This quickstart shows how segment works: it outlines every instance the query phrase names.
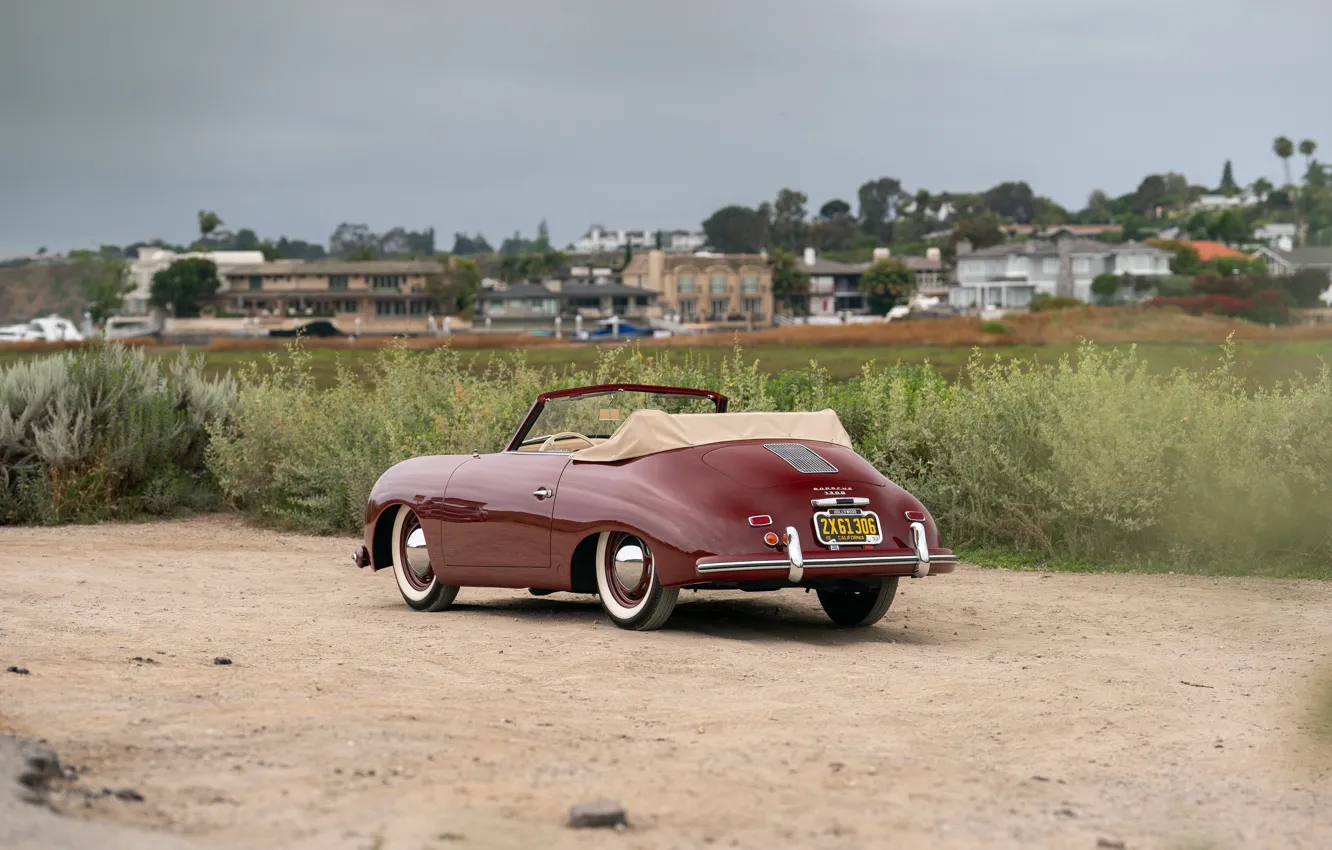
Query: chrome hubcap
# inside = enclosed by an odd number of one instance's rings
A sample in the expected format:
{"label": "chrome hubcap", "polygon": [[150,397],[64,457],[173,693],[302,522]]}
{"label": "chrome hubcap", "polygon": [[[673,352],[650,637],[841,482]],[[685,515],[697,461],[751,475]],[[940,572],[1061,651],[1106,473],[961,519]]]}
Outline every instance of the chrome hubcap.
{"label": "chrome hubcap", "polygon": [[405,555],[408,568],[419,577],[423,578],[431,574],[431,566],[426,545],[426,537],[422,528],[417,527],[408,534],[405,543]]}
{"label": "chrome hubcap", "polygon": [[646,567],[646,560],[643,547],[637,540],[630,538],[617,547],[614,557],[613,573],[616,583],[627,593],[632,594],[640,590],[644,582]]}

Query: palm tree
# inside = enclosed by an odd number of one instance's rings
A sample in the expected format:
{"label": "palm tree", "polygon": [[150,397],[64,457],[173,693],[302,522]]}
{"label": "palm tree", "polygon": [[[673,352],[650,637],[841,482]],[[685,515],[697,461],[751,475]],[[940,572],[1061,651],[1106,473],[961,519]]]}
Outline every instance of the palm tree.
{"label": "palm tree", "polygon": [[1259,177],[1251,186],[1251,191],[1261,199],[1265,199],[1274,188],[1270,181],[1263,177]]}
{"label": "palm tree", "polygon": [[1306,175],[1312,163],[1312,157],[1317,148],[1317,143],[1309,139],[1304,139],[1299,145],[1299,152],[1306,158]]}
{"label": "palm tree", "polygon": [[1289,159],[1294,153],[1294,146],[1291,140],[1283,136],[1279,136],[1274,140],[1273,149],[1274,153],[1282,159],[1283,164],[1285,171],[1287,186],[1291,183]]}

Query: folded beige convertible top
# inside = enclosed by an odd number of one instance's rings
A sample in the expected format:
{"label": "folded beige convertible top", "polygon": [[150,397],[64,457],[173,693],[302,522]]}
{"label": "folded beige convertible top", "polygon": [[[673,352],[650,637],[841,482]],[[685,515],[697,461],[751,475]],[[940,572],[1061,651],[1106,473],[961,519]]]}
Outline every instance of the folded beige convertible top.
{"label": "folded beige convertible top", "polygon": [[814,412],[758,412],[691,414],[671,414],[651,409],[640,409],[630,414],[614,434],[600,445],[574,452],[572,459],[585,462],[607,462],[623,460],[692,446],[740,440],[770,439],[779,440],[805,440],[831,443],[851,448],[851,441],[835,412],[830,409]]}

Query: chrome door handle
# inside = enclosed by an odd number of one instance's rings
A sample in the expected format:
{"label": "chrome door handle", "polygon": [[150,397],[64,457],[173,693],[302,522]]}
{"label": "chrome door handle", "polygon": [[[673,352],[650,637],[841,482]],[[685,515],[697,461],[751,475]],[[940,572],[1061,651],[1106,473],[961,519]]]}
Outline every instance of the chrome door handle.
{"label": "chrome door handle", "polygon": [[549,488],[540,488],[533,491],[532,495],[539,500],[543,500],[553,496],[553,491]]}

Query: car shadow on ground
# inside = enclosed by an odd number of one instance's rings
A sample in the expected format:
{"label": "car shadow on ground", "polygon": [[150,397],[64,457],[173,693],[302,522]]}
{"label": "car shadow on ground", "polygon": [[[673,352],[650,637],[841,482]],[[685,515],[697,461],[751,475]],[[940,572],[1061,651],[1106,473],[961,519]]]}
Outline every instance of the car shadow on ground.
{"label": "car shadow on ground", "polygon": [[[887,616],[875,626],[866,628],[838,628],[819,610],[793,604],[795,596],[784,594],[750,594],[731,596],[682,594],[679,606],[663,628],[664,632],[739,641],[800,642],[823,647],[873,643],[913,645],[941,645],[958,642],[960,638],[929,633],[905,623],[890,610]],[[595,596],[559,593],[542,597],[516,596],[512,599],[467,603],[461,597],[449,610],[449,614],[514,617],[584,623],[598,620],[609,623]]]}

